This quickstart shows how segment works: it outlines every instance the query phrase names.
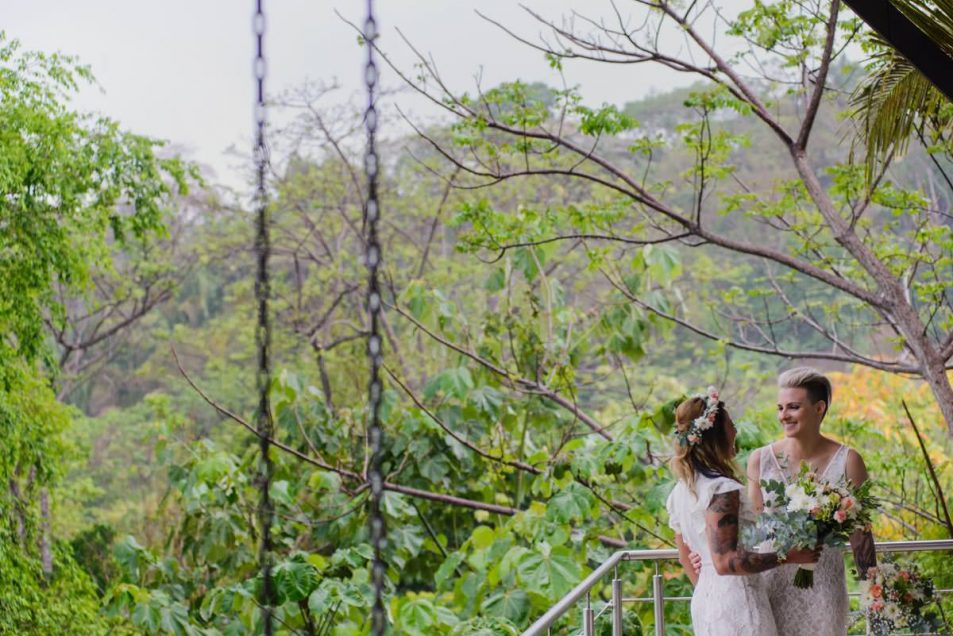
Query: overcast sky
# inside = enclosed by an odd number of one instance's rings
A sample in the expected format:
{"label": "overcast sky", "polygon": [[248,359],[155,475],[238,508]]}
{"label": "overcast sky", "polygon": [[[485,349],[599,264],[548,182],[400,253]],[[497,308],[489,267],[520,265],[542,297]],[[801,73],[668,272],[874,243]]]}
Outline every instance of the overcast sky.
{"label": "overcast sky", "polygon": [[[237,187],[242,181],[235,156],[225,153],[232,146],[244,152],[250,141],[252,102],[252,0],[4,0],[3,25],[8,37],[21,39],[26,48],[75,54],[92,67],[101,87],[84,91],[76,102],[78,108],[105,113],[134,131],[159,137],[186,148],[190,157],[214,168],[218,180]],[[472,88],[475,74],[482,71],[484,87],[516,78],[559,83],[541,55],[516,42],[476,15],[474,8],[534,38],[541,29],[514,0],[378,0],[383,45],[401,65],[409,65],[410,56],[394,29],[399,27],[418,48],[433,55],[443,73],[458,89]],[[354,32],[334,12],[361,23],[364,3],[357,0],[266,0],[267,24],[266,51],[269,61],[269,92],[292,88],[307,80],[339,81],[346,89],[358,89],[364,55]],[[651,66],[617,66],[580,62],[566,65],[568,82],[580,85],[589,104],[620,103],[686,83],[686,77]],[[593,16],[610,16],[608,0],[526,0],[527,5],[555,20],[575,9]],[[385,72],[384,86],[398,86],[397,77]]]}

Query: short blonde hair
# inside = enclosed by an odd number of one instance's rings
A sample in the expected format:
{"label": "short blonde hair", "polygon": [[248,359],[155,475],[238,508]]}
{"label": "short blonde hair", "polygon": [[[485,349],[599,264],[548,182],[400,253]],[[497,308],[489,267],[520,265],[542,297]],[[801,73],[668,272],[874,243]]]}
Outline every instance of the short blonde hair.
{"label": "short blonde hair", "polygon": [[832,385],[829,379],[819,371],[811,367],[796,367],[783,372],[778,377],[778,389],[793,389],[800,388],[806,391],[810,400],[814,403],[823,400],[826,406],[822,419],[830,409],[832,394]]}

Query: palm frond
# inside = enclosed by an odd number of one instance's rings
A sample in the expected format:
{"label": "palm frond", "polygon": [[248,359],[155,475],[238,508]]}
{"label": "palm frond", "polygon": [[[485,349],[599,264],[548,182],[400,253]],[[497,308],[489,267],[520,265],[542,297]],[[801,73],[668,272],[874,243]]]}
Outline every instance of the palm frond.
{"label": "palm frond", "polygon": [[949,0],[892,0],[892,4],[942,49],[953,58],[953,3]]}
{"label": "palm frond", "polygon": [[[914,133],[943,134],[953,129],[950,100],[940,91],[908,61],[879,36],[873,35],[869,43],[878,52],[872,57],[868,66],[869,74],[856,90],[851,98],[852,116],[862,124],[861,130],[866,148],[866,161],[868,177],[872,175],[878,163],[885,161],[887,157],[901,157],[905,152]],[[923,0],[893,0],[895,6],[931,39],[953,58],[953,2],[946,0],[927,2]]]}

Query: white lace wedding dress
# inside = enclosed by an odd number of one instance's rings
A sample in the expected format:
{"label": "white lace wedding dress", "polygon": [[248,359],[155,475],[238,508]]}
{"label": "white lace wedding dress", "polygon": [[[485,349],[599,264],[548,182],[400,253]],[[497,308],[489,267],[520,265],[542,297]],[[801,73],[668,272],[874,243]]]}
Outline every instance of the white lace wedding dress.
{"label": "white lace wedding dress", "polygon": [[753,512],[742,485],[737,481],[723,477],[712,479],[696,474],[695,496],[683,482],[679,481],[666,502],[670,525],[689,547],[701,557],[702,567],[691,601],[691,612],[694,635],[699,636],[776,636],[780,633],[776,630],[763,579],[759,575],[743,576],[729,575],[721,576],[714,570],[705,528],[705,513],[713,495],[740,490],[741,500],[740,523],[751,522]]}
{"label": "white lace wedding dress", "polygon": [[[798,565],[787,564],[761,574],[765,582],[778,633],[784,636],[843,636],[847,633],[849,604],[847,591],[843,550],[827,548],[823,550],[814,572],[814,584],[812,588],[802,589],[794,587],[793,582]],[[760,452],[760,479],[765,480],[776,480],[788,483],[789,477],[775,453],[771,444],[753,452]],[[832,482],[844,479],[848,447],[841,445],[820,475],[821,479]],[[788,467],[789,471],[796,472],[796,467]]]}

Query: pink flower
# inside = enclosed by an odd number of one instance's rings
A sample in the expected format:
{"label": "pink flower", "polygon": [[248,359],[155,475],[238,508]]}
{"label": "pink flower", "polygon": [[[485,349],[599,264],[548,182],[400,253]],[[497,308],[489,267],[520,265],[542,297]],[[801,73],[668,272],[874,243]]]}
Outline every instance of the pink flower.
{"label": "pink flower", "polygon": [[843,523],[846,521],[847,517],[846,513],[842,510],[837,510],[834,514],[834,520],[839,523]]}
{"label": "pink flower", "polygon": [[870,586],[869,591],[870,596],[874,598],[880,598],[882,595],[882,587],[878,584],[874,584]]}
{"label": "pink flower", "polygon": [[700,438],[696,435],[689,435],[687,439],[689,443],[694,444],[698,442]]}
{"label": "pink flower", "polygon": [[905,581],[909,581],[911,577],[909,573],[905,570],[901,570],[898,574],[899,577]]}
{"label": "pink flower", "polygon": [[845,510],[849,510],[855,506],[856,502],[853,497],[847,497],[841,499],[840,505],[841,509]]}
{"label": "pink flower", "polygon": [[870,607],[872,611],[877,612],[881,611],[884,607],[884,603],[883,602],[878,600],[873,602]]}

